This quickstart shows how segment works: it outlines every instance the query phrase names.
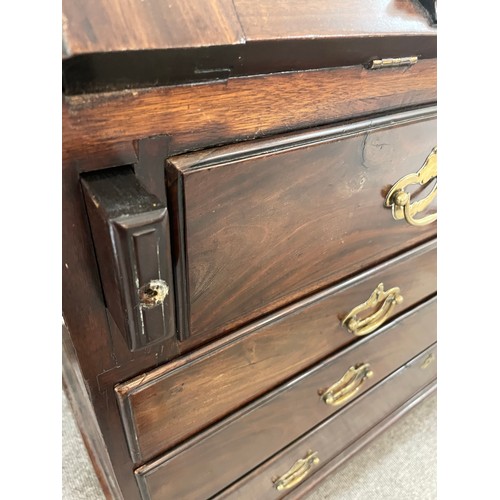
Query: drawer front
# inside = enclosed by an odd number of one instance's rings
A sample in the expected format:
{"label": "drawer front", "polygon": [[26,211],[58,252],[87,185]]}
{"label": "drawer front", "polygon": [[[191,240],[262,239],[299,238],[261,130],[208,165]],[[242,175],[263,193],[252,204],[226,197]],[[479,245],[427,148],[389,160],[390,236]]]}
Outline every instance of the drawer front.
{"label": "drawer front", "polygon": [[163,452],[285,381],[359,338],[342,325],[342,321],[352,309],[367,300],[381,282],[388,288],[399,287],[404,302],[387,311],[387,319],[435,293],[436,289],[436,243],[430,242],[337,286],[315,295],[258,322],[192,355],[159,368],[116,387],[117,394],[132,456],[136,463],[142,463]]}
{"label": "drawer front", "polygon": [[[170,498],[207,498],[213,495],[283,448],[397,369],[436,341],[436,300],[432,299],[398,319],[375,335],[370,336],[325,361],[223,421],[167,455],[138,469],[136,473],[138,481],[145,498],[159,499]],[[169,481],[173,476],[178,480]]]}
{"label": "drawer front", "polygon": [[[217,149],[171,158],[167,163],[168,193],[175,222],[174,255],[178,290],[181,339],[208,339],[329,285],[432,237],[436,232],[436,223],[415,227],[403,220],[394,220],[391,209],[384,206],[386,197],[392,187],[403,177],[419,171],[436,145],[436,127],[435,112],[434,108],[426,111],[417,111],[263,141]],[[435,210],[435,199],[427,211]],[[414,194],[421,199],[427,193]]]}
{"label": "drawer front", "polygon": [[[436,345],[434,345],[392,374],[352,403],[341,410],[290,446],[219,495],[215,498],[246,499],[252,498],[271,499],[282,498],[349,446],[392,413],[395,412],[418,392],[436,379]],[[287,474],[295,464],[298,470],[294,474]]]}

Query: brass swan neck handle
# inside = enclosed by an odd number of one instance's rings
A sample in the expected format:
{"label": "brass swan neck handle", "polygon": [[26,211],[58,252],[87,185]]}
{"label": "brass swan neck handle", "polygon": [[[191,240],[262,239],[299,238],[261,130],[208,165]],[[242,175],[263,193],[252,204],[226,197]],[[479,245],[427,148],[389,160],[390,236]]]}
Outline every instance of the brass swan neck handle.
{"label": "brass swan neck handle", "polygon": [[412,202],[410,194],[404,189],[413,184],[424,186],[437,178],[437,147],[435,147],[426,159],[423,165],[417,173],[412,173],[403,177],[394,184],[387,194],[384,205],[388,208],[392,208],[392,212],[394,220],[406,220],[411,226],[425,226],[437,220],[437,212],[420,218],[415,217],[417,214],[424,211],[433,201],[437,195],[437,182],[429,194],[424,199]]}

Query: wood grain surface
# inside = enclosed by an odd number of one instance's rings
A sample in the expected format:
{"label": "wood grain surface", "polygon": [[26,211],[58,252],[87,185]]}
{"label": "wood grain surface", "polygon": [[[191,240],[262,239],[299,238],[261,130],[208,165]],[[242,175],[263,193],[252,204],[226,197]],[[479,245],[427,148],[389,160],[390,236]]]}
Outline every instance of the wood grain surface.
{"label": "wood grain surface", "polygon": [[159,0],[138,1],[134,0],[63,0],[63,56],[68,56],[85,53],[182,47],[232,44],[244,42],[243,33],[231,0],[191,0],[187,2],[180,0],[163,1]]}
{"label": "wood grain surface", "polygon": [[436,223],[423,227],[415,227],[393,219],[391,211],[383,206],[386,193],[395,182],[405,175],[418,171],[436,144],[435,108],[430,108],[427,113],[408,113],[320,131],[316,134],[294,135],[217,150],[210,150],[170,159],[167,165],[170,189],[168,196],[172,204],[171,213],[181,221],[174,226],[181,232],[173,237],[181,243],[173,248],[179,299],[186,301],[181,307],[188,323],[181,325],[181,339],[197,336],[209,339],[300,298],[431,237],[436,233]]}
{"label": "wood grain surface", "polygon": [[[374,375],[362,383],[356,397],[383,379],[436,341],[436,301],[433,299],[395,321],[375,335],[367,337],[353,346],[328,359],[255,402],[211,429],[163,457],[136,470],[140,483],[146,486],[155,498],[208,498],[213,495],[287,445],[342,407],[326,405],[318,394],[341,378],[350,367],[365,362],[369,363]],[[284,416],[288,425],[282,425]],[[174,476],[177,481],[168,481]]]}
{"label": "wood grain surface", "polygon": [[352,308],[365,301],[381,281],[388,286],[400,286],[404,299],[403,305],[393,311],[393,315],[401,312],[435,292],[436,255],[434,242],[424,246],[355,279],[310,298],[280,312],[278,316],[266,318],[264,322],[248,327],[244,336],[226,339],[225,343],[198,352],[192,357],[168,364],[116,387],[132,454],[136,463],[143,462],[162,452],[283,382],[290,377],[357,339],[340,324],[342,320]]}
{"label": "wood grain surface", "polygon": [[[354,402],[341,410],[252,472],[247,476],[213,498],[222,499],[237,499],[246,500],[250,498],[269,499],[281,498],[293,490],[278,491],[273,487],[273,482],[288,471],[298,459],[304,458],[309,450],[318,452],[320,463],[313,469],[311,475],[339,454],[353,442],[399,408],[426,386],[432,383],[436,376],[436,362],[432,363],[428,368],[422,370],[422,363],[431,354],[436,358],[436,345],[431,347],[396,371],[369,391],[362,395]],[[164,498],[160,495],[154,496],[154,490],[151,496],[153,500]]]}
{"label": "wood grain surface", "polygon": [[388,36],[394,33],[435,35],[435,30],[430,26],[426,16],[411,0],[373,0],[367,3],[359,0],[346,3],[341,0],[311,0],[306,3],[295,0],[291,1],[249,0],[193,0],[186,2],[175,0],[164,2],[157,0],[87,0],[63,0],[63,57],[92,53],[134,50],[168,49],[180,47],[218,46],[239,44],[256,40],[331,37],[342,37],[350,34]]}
{"label": "wood grain surface", "polygon": [[[243,329],[212,345],[200,348],[197,337],[181,343],[168,341],[154,348],[134,353],[130,352],[111,316],[107,314],[80,185],[80,172],[133,163],[140,180],[155,186],[162,177],[164,158],[184,151],[266,135],[274,131],[285,131],[348,118],[352,113],[357,116],[435,101],[435,61],[423,61],[409,70],[394,69],[387,72],[367,72],[360,68],[321,71],[240,79],[222,83],[134,92],[124,92],[63,100],[63,202],[63,310],[82,373],[116,476],[119,487],[128,500],[138,500],[140,496],[132,471],[133,466],[113,386],[139,374],[157,367],[171,359],[183,355],[175,362],[179,365],[244,334],[248,331]],[[191,99],[199,106],[190,106]],[[190,354],[195,347],[200,351]],[[352,82],[345,81],[351,75]]]}
{"label": "wood grain surface", "polygon": [[[164,160],[176,154],[332,123],[426,105],[436,101],[436,61],[424,58],[434,57],[435,38],[426,27],[409,28],[417,21],[411,0],[394,0],[381,15],[372,19],[372,30],[384,31],[384,17],[407,25],[409,37],[396,29],[385,36],[371,35],[355,34],[334,38],[281,38],[271,40],[271,45],[259,36],[249,11],[247,21],[254,40],[249,41],[230,1],[190,2],[147,0],[140,2],[106,0],[86,2],[63,0],[63,55],[66,63],[110,55],[114,62],[117,55],[127,66],[131,53],[155,75],[158,59],[145,56],[156,51],[174,53],[182,59],[187,44],[196,56],[191,62],[202,78],[224,78],[208,83],[61,97],[63,101],[63,312],[81,374],[81,383],[75,386],[92,405],[106,452],[100,457],[109,458],[116,480],[109,475],[107,487],[114,497],[139,500],[141,496],[133,472],[135,465],[131,458],[114,387],[141,374],[156,370],[169,361],[168,369],[178,368],[209,355],[296,310],[293,305],[205,345],[201,335],[182,342],[171,339],[141,351],[130,352],[112,317],[107,311],[80,184],[81,172],[132,164],[139,181],[164,202]],[[238,60],[240,48],[252,45],[257,49],[246,53],[250,70],[261,67],[263,73],[307,69],[307,63],[326,69],[235,78],[237,72],[222,66],[213,67],[211,57],[198,66],[198,55],[206,50],[220,49],[225,61],[227,47]],[[423,58],[414,67],[369,71],[363,69],[360,57],[378,51],[390,58],[391,43],[404,53],[407,48],[420,47]],[[297,34],[301,28],[289,18],[284,3],[278,2],[272,16],[263,21],[262,29],[285,29],[286,24]],[[305,24],[317,22],[319,31],[329,29],[324,20],[303,15]],[[367,298],[361,292],[347,291],[346,301]],[[111,86],[121,84],[122,74],[110,72]],[[382,264],[376,272],[389,272],[389,266],[401,262],[397,259]],[[353,63],[353,54],[359,59],[356,67],[329,68],[328,63],[340,66]],[[405,283],[414,283],[422,296],[425,292],[414,276]],[[357,280],[350,280],[334,291],[346,290]],[[261,57],[270,47],[277,52],[270,58]],[[434,274],[424,269],[421,273],[433,282]],[[312,304],[309,298],[301,301],[296,307]],[[353,16],[363,18],[363,12],[352,9]],[[312,2],[319,13],[326,6]],[[90,65],[88,69],[90,78],[97,67]],[[162,79],[158,79],[147,84],[161,85]],[[103,446],[95,445],[97,458]],[[170,74],[171,66],[165,66],[164,73]],[[332,352],[327,345],[323,357]],[[104,57],[101,68],[109,61]]]}
{"label": "wood grain surface", "polygon": [[435,395],[437,388],[437,378],[419,391],[396,410],[390,414],[353,442],[340,453],[326,463],[304,482],[301,483],[288,493],[287,500],[295,500],[306,498],[324,481],[332,477],[332,473],[341,466],[355,454],[360,451],[373,440],[401,418],[421,403],[427,398]]}
{"label": "wood grain surface", "polygon": [[419,62],[436,58],[436,36],[395,34],[389,37],[381,36],[362,36],[356,35],[333,38],[280,39],[225,46],[138,51],[107,52],[74,57],[63,61],[63,89],[66,96],[144,88],[191,84],[202,82],[225,82],[232,78],[250,76],[353,66],[368,66],[371,61],[382,58],[400,58],[415,54]]}
{"label": "wood grain surface", "polygon": [[[65,320],[82,374],[84,387],[91,402],[110,458],[120,491],[113,497],[119,499],[121,495],[128,500],[140,500],[140,495],[136,481],[131,473],[133,465],[129,455],[125,435],[113,389],[114,384],[135,375],[146,368],[156,367],[165,358],[160,355],[165,349],[165,344],[136,353],[131,353],[123,337],[106,308],[93,243],[81,188],[78,166],[76,162],[69,161],[63,165],[62,178],[62,307]],[[108,489],[113,490],[112,477],[104,475],[104,479],[108,481]],[[95,453],[99,454],[100,450],[96,448]],[[75,391],[82,389],[74,386]]]}
{"label": "wood grain surface", "polygon": [[70,95],[191,83],[202,81],[225,80],[234,77],[359,65],[364,65],[373,59],[412,56],[422,59],[435,58],[437,53],[436,27],[430,24],[426,11],[413,0],[373,0],[367,3],[361,0],[346,2],[341,0],[281,1],[257,0],[221,0],[181,2],[177,0],[166,2],[155,0],[93,0],[88,2],[65,0],[63,4],[63,88],[66,95]]}
{"label": "wood grain surface", "polygon": [[261,137],[269,134],[314,126],[351,118],[434,102],[436,98],[436,60],[424,60],[412,67],[372,71],[356,67],[229,79],[225,82],[118,92],[68,97],[63,99],[63,165],[71,160],[80,171],[137,163],[134,140],[160,135],[169,135],[169,147],[164,153],[165,157],[192,149],[200,149],[209,145],[224,144]]}
{"label": "wood grain surface", "polygon": [[300,0],[233,0],[247,40],[260,40],[272,38],[300,38],[336,36],[345,36],[354,34],[375,35],[383,35],[399,33],[411,34],[420,33],[435,36],[435,31],[415,3],[410,1],[374,0],[367,2],[363,0],[353,0],[346,2],[339,0],[311,0],[307,2]]}

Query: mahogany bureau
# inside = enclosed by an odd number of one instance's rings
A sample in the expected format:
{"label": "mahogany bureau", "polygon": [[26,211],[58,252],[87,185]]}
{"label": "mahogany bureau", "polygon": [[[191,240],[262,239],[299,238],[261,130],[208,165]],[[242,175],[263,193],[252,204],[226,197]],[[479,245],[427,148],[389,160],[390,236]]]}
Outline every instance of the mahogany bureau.
{"label": "mahogany bureau", "polygon": [[436,3],[407,0],[285,2],[264,0],[159,1],[133,2],[63,0],[63,382],[106,497],[127,500],[301,498],[344,461],[428,395],[436,388],[436,225],[437,167],[436,124]]}

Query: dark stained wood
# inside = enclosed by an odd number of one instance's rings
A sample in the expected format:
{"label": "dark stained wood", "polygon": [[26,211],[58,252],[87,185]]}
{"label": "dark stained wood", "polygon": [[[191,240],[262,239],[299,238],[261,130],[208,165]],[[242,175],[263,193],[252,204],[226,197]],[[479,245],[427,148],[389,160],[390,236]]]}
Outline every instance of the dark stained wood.
{"label": "dark stained wood", "polygon": [[[140,496],[136,482],[130,473],[132,466],[120,417],[112,386],[118,381],[112,377],[119,376],[118,367],[125,366],[129,376],[137,374],[138,368],[132,361],[136,360],[138,366],[157,366],[159,355],[164,346],[158,346],[157,351],[131,354],[122,335],[111,327],[113,321],[107,316],[101,286],[77,168],[75,164],[69,163],[64,166],[62,174],[62,254],[62,297],[63,313],[80,368],[87,395],[92,403],[99,427],[107,449],[121,493],[128,500],[139,500]],[[82,386],[72,385],[71,390],[75,393],[82,390]],[[103,476],[109,482],[108,487],[112,492],[111,477]],[[99,455],[99,449],[95,448],[93,453]],[[100,379],[105,373],[108,379]]]}
{"label": "dark stained wood", "polygon": [[63,87],[67,95],[229,79],[233,77],[358,65],[364,65],[374,58],[416,56],[422,59],[435,58],[437,51],[436,29],[430,26],[425,11],[413,0],[373,0],[367,4],[361,0],[346,2],[342,0],[282,1],[219,0],[182,2],[178,0],[167,2],[156,0],[128,2],[113,0],[72,1],[66,0],[64,4],[63,43]]}
{"label": "dark stained wood", "polygon": [[243,35],[232,0],[201,0],[193,1],[171,0],[167,1],[157,0],[138,1],[108,0],[63,0],[63,37],[64,55],[68,56],[72,55],[99,52],[151,49],[234,44],[244,42]]}
{"label": "dark stained wood", "polygon": [[167,204],[165,185],[164,163],[164,159],[167,155],[169,150],[169,137],[164,135],[150,137],[136,141],[135,146],[138,158],[134,170],[135,174],[139,181],[147,191],[157,197],[162,203]]}
{"label": "dark stained wood", "polygon": [[155,196],[144,189],[129,166],[94,172],[81,179],[101,276],[107,306],[132,352],[175,335],[175,301],[170,250],[170,234],[167,207]]}
{"label": "dark stained wood", "polygon": [[283,39],[253,42],[229,46],[208,47],[161,50],[109,52],[74,57],[63,61],[63,86],[65,94],[69,95],[184,84],[206,81],[224,81],[236,77],[361,65],[366,66],[373,59],[417,56],[419,61],[436,58],[437,42],[436,36],[399,34],[388,36],[344,36],[331,38]]}
{"label": "dark stained wood", "polygon": [[340,467],[356,453],[360,451],[389,427],[413,409],[427,398],[435,395],[437,388],[437,379],[422,389],[410,399],[406,403],[377,424],[328,462],[323,464],[321,468],[306,481],[300,484],[288,494],[287,500],[295,500],[305,498],[309,494],[323,481],[331,477],[332,472]]}
{"label": "dark stained wood", "polygon": [[170,234],[167,208],[158,198],[144,189],[137,179],[132,169],[126,167],[90,173],[82,179],[82,184],[100,270],[102,284],[105,294],[107,306],[132,352],[175,335],[175,300],[170,251]]}
{"label": "dark stained wood", "polygon": [[110,458],[96,417],[94,408],[88,394],[83,377],[69,333],[65,324],[63,322],[62,331],[62,365],[63,387],[88,453],[105,497],[110,500],[117,500],[123,498],[120,491]]}
{"label": "dark stained wood", "polygon": [[98,0],[63,0],[63,57],[94,53],[237,45],[253,41],[314,38],[339,38],[349,36],[373,36],[389,38],[395,34],[435,36],[435,29],[430,27],[425,15],[411,0],[373,0],[367,4],[361,0],[346,2],[339,0],[311,0],[305,4],[299,0],[287,1],[214,0],[185,2],[178,0],[164,2],[160,0],[136,1]]}
{"label": "dark stained wood", "polygon": [[[432,363],[426,370],[420,366],[429,354],[436,356],[436,347],[432,346],[385,379],[369,391],[360,396],[354,403],[348,405],[288,447],[216,497],[218,499],[228,498],[245,500],[250,498],[269,499],[281,498],[293,490],[279,492],[273,486],[273,480],[287,472],[297,460],[304,457],[309,450],[318,452],[320,462],[312,471],[318,470],[346,448],[354,441],[403,406],[410,399],[436,379],[436,363]],[[150,498],[154,500],[164,498],[160,495],[155,496],[153,491]]]}
{"label": "dark stained wood", "polygon": [[[145,137],[144,130],[140,128],[136,135],[127,128],[126,120],[112,130],[116,122],[104,113],[104,108],[98,105],[95,114],[88,108],[84,114],[72,107],[69,111],[65,103],[67,113],[71,115],[73,150],[66,150],[62,176],[63,184],[63,309],[82,372],[121,491],[126,493],[127,500],[139,500],[139,492],[132,474],[133,467],[113,389],[114,385],[160,365],[172,357],[187,352],[176,364],[180,366],[187,361],[218,347],[227,340],[235,339],[247,333],[245,329],[195,353],[188,353],[198,344],[188,341],[182,343],[166,342],[143,352],[131,353],[111,318],[107,316],[79,181],[79,172],[118,165],[139,163],[132,138]],[[192,138],[186,133],[165,153],[165,157],[183,150],[189,142],[194,148],[217,142],[230,142],[235,138],[230,131],[225,138],[223,132],[205,134],[192,120],[193,132]],[[433,101],[436,94],[430,82],[422,79],[417,86],[415,79],[408,83],[411,99],[391,99],[388,77],[387,97],[394,106],[414,103],[418,88]],[[259,131],[257,116],[250,113],[255,107],[259,108],[263,95],[262,86],[254,104],[248,98],[246,110],[236,106],[238,96],[234,95],[234,114],[239,109],[253,119],[253,132]],[[334,96],[328,95],[326,78],[319,90],[325,101],[315,106],[321,119],[328,121],[327,115],[338,116],[333,106],[324,116],[323,111]],[[293,120],[277,126],[290,127],[300,126],[300,99],[297,95],[296,110],[288,109],[285,101],[279,102],[280,109],[286,108]],[[87,119],[99,137],[91,141],[92,147],[85,153]],[[116,114],[132,106],[135,98],[131,95],[115,109]],[[302,97],[309,110],[307,116],[313,121],[313,99],[304,93]],[[162,131],[176,120],[160,123],[161,120],[153,126]],[[134,118],[145,124],[155,121],[138,113]],[[183,89],[184,95],[184,112],[188,112],[189,92]],[[143,109],[154,114],[161,110],[160,99],[155,107]],[[351,108],[367,110],[366,103],[361,101]],[[383,98],[373,100],[373,109],[384,104]],[[348,116],[348,105],[344,108],[339,98],[338,109]],[[101,112],[103,121],[101,130],[97,124]],[[309,82],[309,93],[314,92],[314,82]],[[349,91],[349,84],[336,89]],[[205,110],[210,108],[207,93]],[[68,121],[64,121],[65,133],[69,128]],[[126,133],[128,138],[121,141],[121,133]],[[167,94],[174,89],[163,89]],[[196,143],[196,133],[201,141]],[[308,79],[309,75],[304,73],[303,78]],[[202,128],[208,123],[201,121]],[[201,91],[195,88],[194,95]]]}
{"label": "dark stained wood", "polygon": [[[369,363],[374,375],[361,385],[358,396],[383,379],[436,341],[436,300],[428,302],[393,322],[377,334],[365,338],[360,342],[328,359],[245,408],[167,455],[136,470],[139,482],[151,492],[153,498],[208,498],[261,463],[327,417],[339,410],[342,406],[329,406],[323,403],[318,393],[340,379],[349,368],[363,362]],[[285,417],[287,425],[282,425]],[[174,476],[177,481],[169,481]]]}
{"label": "dark stained wood", "polygon": [[[423,27],[420,32],[365,36],[310,38],[280,38],[246,41],[229,2],[135,2],[71,2],[64,0],[63,54],[66,66],[87,63],[89,83],[98,84],[96,70],[104,71],[104,83],[111,88],[137,84],[137,70],[144,70],[142,84],[165,85],[162,75],[170,77],[173,64],[159,68],[157,55],[162,54],[201,79],[225,79],[205,84],[135,90],[70,97],[63,96],[63,311],[81,374],[80,380],[70,382],[79,400],[91,403],[116,480],[102,468],[105,491],[113,491],[113,497],[140,500],[140,495],[115,393],[114,386],[171,361],[167,369],[179,368],[215,352],[305,305],[310,299],[284,309],[205,346],[202,336],[179,342],[171,338],[140,351],[131,353],[111,315],[107,312],[80,183],[80,173],[124,165],[133,165],[137,177],[146,189],[164,201],[163,164],[167,157],[185,152],[366,116],[427,105],[436,101],[436,60],[425,59],[435,55],[435,35],[428,35]],[[407,49],[418,47],[423,58],[416,66],[372,72],[362,69],[363,58],[376,51],[389,58],[392,46],[397,57],[407,55]],[[346,302],[365,299],[370,290],[349,291],[350,284],[368,279],[364,273],[363,278],[351,280],[334,289],[339,293],[344,289]],[[354,64],[358,66],[283,74],[268,74],[295,69],[324,68],[327,63],[338,66]],[[403,24],[411,21],[412,12],[402,13],[407,0],[394,0]],[[389,267],[401,261],[395,259],[384,263],[376,269],[386,277],[396,276]],[[102,443],[90,438],[86,441],[94,458],[99,456]],[[421,287],[414,275],[405,282],[418,288],[421,300],[430,287]],[[182,16],[164,19],[169,6],[182,11]],[[189,27],[183,26],[194,8],[202,11],[200,22],[193,14]],[[212,65],[237,60],[242,54],[245,59],[240,66]],[[386,12],[373,20],[372,28],[383,27]],[[258,70],[267,75],[238,78],[233,76]],[[182,48],[171,48],[186,43],[190,44],[191,61]],[[433,284],[434,276],[425,265],[422,272]],[[297,24],[288,19],[290,29],[297,32]],[[200,32],[206,21],[211,23],[211,29]],[[115,47],[116,52],[104,53],[105,47]],[[125,46],[136,47],[133,52],[120,50]],[[363,12],[352,10],[354,17],[363,16]],[[96,421],[86,423],[87,432]],[[209,53],[209,57],[202,60],[197,56]],[[130,67],[131,81],[125,81]],[[221,54],[220,60],[214,57],[214,51]],[[304,320],[303,329],[311,327]]]}
{"label": "dark stained wood", "polygon": [[186,324],[180,324],[182,340],[192,335],[208,339],[278,308],[433,236],[436,231],[436,224],[415,228],[404,221],[395,221],[383,203],[388,189],[403,176],[418,171],[436,144],[435,108],[426,111],[412,112],[331,128],[171,158],[167,164],[171,199],[173,215],[182,219],[176,226],[181,232],[173,238],[180,240],[174,249],[179,299],[188,318]]}
{"label": "dark stained wood", "polygon": [[314,126],[349,118],[432,102],[436,101],[436,60],[424,60],[412,67],[372,71],[357,67],[231,79],[227,81],[202,85],[170,87],[148,90],[126,91],[65,98],[63,104],[63,159],[65,164],[70,158],[80,171],[136,163],[137,157],[132,142],[141,138],[167,133],[171,138],[169,155],[212,145],[247,140],[273,133]]}
{"label": "dark stained wood", "polygon": [[435,30],[430,27],[428,22],[414,2],[397,0],[351,0],[347,2],[340,0],[310,0],[306,2],[299,0],[233,0],[247,40],[260,40],[272,38],[312,38],[334,36],[343,37],[355,34],[386,36],[402,32],[407,36],[416,33],[435,35]]}
{"label": "dark stained wood", "polygon": [[400,286],[404,299],[403,305],[392,314],[400,312],[434,293],[436,289],[435,277],[436,267],[435,243],[428,243],[421,248],[347,282],[298,303],[239,332],[237,337],[229,336],[222,342],[213,344],[183,359],[161,367],[126,383],[118,385],[116,389],[121,405],[130,448],[136,463],[146,461],[271,389],[296,374],[357,339],[341,325],[341,321],[352,308],[365,301],[381,281],[388,286]]}

